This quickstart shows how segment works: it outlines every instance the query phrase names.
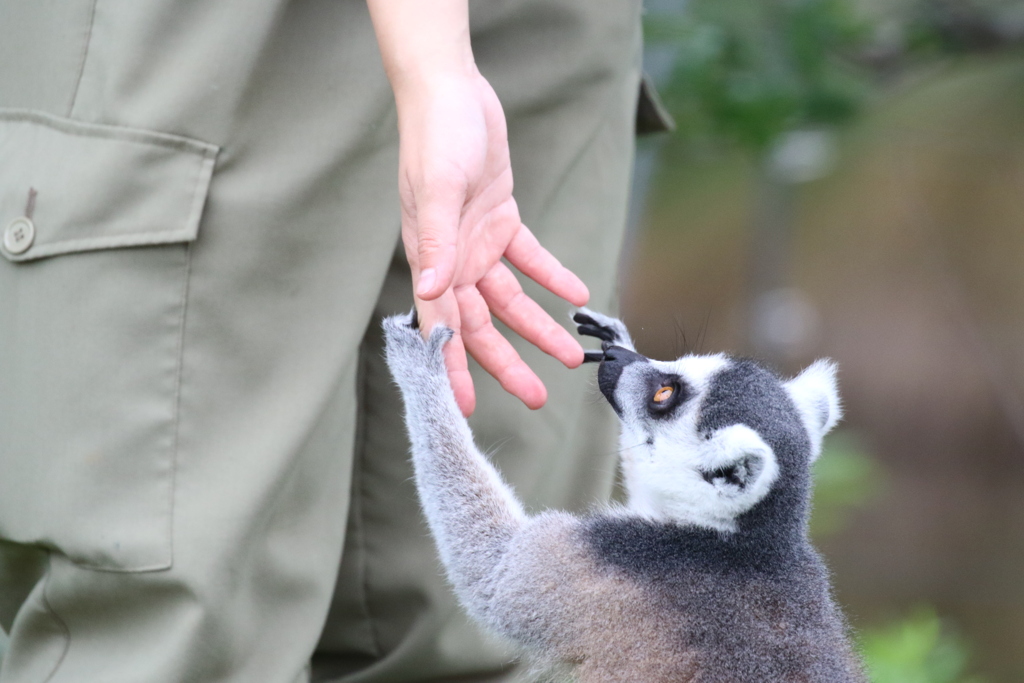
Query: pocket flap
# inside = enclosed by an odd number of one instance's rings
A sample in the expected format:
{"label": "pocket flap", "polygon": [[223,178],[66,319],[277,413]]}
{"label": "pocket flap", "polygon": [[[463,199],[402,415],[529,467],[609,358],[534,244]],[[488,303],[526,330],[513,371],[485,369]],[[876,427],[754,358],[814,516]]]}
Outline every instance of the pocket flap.
{"label": "pocket flap", "polygon": [[201,213],[205,202],[218,146],[176,135],[76,121],[33,111],[0,108],[0,229],[5,231],[0,250],[10,261],[26,261],[70,252],[193,241],[196,237]]}

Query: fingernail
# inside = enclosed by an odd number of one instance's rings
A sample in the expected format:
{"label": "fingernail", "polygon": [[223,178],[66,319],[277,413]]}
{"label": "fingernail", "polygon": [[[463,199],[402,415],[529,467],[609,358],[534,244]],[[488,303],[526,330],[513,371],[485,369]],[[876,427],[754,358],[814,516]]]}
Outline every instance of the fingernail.
{"label": "fingernail", "polygon": [[436,271],[432,267],[421,271],[416,291],[418,296],[423,297],[431,291],[436,281]]}

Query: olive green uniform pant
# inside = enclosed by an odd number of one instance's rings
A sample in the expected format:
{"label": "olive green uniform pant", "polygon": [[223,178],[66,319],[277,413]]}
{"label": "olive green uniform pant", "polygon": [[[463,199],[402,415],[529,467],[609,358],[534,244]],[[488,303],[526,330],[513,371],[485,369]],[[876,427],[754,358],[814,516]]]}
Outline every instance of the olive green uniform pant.
{"label": "olive green uniform pant", "polygon": [[[2,683],[94,681],[108,683],[355,681],[497,680],[510,673],[508,652],[469,625],[447,590],[411,484],[400,401],[381,360],[378,319],[411,306],[407,271],[394,257],[399,232],[396,116],[364,2],[352,0],[224,0],[190,3],[174,0],[0,1],[0,313],[0,626],[10,638],[0,673]],[[471,6],[476,59],[506,107],[519,210],[542,242],[590,285],[594,307],[609,307],[625,210],[638,79],[639,6],[622,0],[512,0]],[[584,508],[607,498],[614,470],[613,419],[595,393],[590,369],[571,371],[523,345],[518,348],[549,386],[549,406],[532,413],[478,372],[475,434],[530,506]],[[569,306],[530,288],[550,312],[565,320]]]}

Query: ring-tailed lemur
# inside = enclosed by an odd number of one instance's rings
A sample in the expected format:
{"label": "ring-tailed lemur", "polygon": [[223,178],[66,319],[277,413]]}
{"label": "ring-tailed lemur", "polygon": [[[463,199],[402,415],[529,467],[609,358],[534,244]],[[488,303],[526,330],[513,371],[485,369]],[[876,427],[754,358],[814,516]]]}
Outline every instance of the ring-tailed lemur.
{"label": "ring-tailed lemur", "polygon": [[439,325],[423,340],[414,314],[385,319],[387,361],[404,397],[417,485],[424,510],[454,590],[471,616],[493,631],[523,645],[548,675],[565,675],[581,683],[752,682],[838,683],[865,680],[847,639],[844,619],[831,597],[827,570],[807,539],[811,463],[840,414],[833,365],[820,361],[786,383],[758,364],[721,355],[687,356],[672,362],[653,361],[637,353],[622,322],[584,309],[575,316],[580,333],[601,338],[603,351],[587,355],[601,361],[597,384],[622,421],[622,467],[629,505],[580,517],[557,511],[529,516],[499,474],[474,446],[472,435],[453,398],[441,352],[452,332]]}

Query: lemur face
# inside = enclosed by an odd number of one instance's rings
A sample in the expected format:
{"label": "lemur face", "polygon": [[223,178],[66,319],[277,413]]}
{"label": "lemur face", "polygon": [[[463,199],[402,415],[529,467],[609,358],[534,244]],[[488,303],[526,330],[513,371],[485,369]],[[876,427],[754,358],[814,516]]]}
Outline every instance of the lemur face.
{"label": "lemur face", "polygon": [[[668,519],[724,531],[735,531],[738,517],[755,506],[771,491],[780,473],[779,456],[757,430],[758,416],[771,411],[773,425],[788,417],[794,431],[806,429],[804,463],[807,467],[820,450],[821,438],[840,416],[832,364],[818,362],[797,378],[785,383],[755,363],[734,360],[724,355],[686,356],[674,361],[659,361],[637,354],[622,322],[587,311],[575,317],[581,333],[601,337],[603,353],[590,355],[590,360],[600,360],[598,386],[621,420],[621,463],[630,509],[656,519]],[[711,411],[727,419],[705,419]]]}

